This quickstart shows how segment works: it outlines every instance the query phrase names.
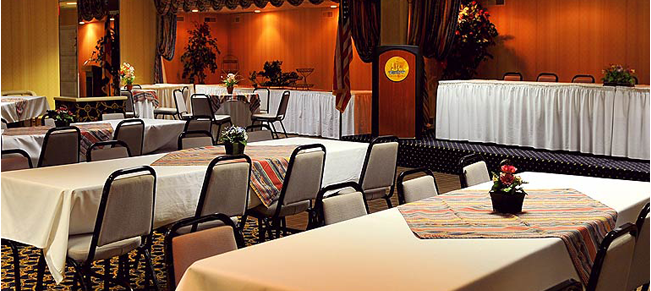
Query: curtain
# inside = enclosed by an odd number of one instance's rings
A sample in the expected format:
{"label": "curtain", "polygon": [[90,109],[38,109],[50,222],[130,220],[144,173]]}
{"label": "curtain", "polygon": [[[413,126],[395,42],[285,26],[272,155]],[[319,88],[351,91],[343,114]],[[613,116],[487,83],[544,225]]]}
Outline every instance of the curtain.
{"label": "curtain", "polygon": [[375,49],[379,42],[380,30],[380,22],[381,18],[380,9],[380,1],[376,0],[357,0],[351,2],[351,15],[352,35],[354,42],[356,48],[361,60],[367,63],[372,62]]}
{"label": "curtain", "polygon": [[[197,9],[204,12],[208,7],[212,7],[213,9],[218,11],[225,7],[232,10],[239,7],[248,8],[253,5],[259,8],[264,8],[269,3],[276,7],[280,7],[286,2],[292,5],[297,6],[307,1],[313,4],[320,4],[327,0],[153,0],[159,15],[165,15],[169,13],[176,13],[176,12],[180,6],[185,12],[189,12],[193,9]],[[92,2],[103,2],[107,0],[85,0]],[[333,2],[339,2],[339,0],[329,0]]]}
{"label": "curtain", "polygon": [[156,55],[154,73],[154,81],[161,84],[163,81],[162,60],[163,58],[169,61],[173,59],[175,51],[177,22],[175,13],[169,13],[165,15],[157,15],[157,40]]}
{"label": "curtain", "polygon": [[108,4],[107,0],[78,0],[78,19],[85,21],[90,21],[94,19],[98,19],[99,20],[105,17],[108,13]]}
{"label": "curtain", "polygon": [[444,60],[447,55],[454,40],[458,19],[460,4],[460,0],[447,0],[443,1],[437,0],[422,0],[418,1],[412,1],[410,9],[411,13],[411,20],[409,24],[408,37],[408,43],[419,46],[423,55],[428,58],[434,58],[440,61]]}

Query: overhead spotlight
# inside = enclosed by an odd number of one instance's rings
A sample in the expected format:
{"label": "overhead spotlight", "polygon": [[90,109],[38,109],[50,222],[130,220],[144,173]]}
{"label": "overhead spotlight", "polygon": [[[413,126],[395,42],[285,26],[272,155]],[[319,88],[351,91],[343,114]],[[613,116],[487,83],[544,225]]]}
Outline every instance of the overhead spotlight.
{"label": "overhead spotlight", "polygon": [[193,9],[190,11],[195,13],[200,11],[197,9]]}
{"label": "overhead spotlight", "polygon": [[86,23],[82,21],[79,22],[80,25],[84,25]]}
{"label": "overhead spotlight", "polygon": [[336,5],[331,5],[330,8],[335,9],[339,6]]}
{"label": "overhead spotlight", "polygon": [[116,19],[112,17],[108,19],[111,21],[114,21]]}
{"label": "overhead spotlight", "polygon": [[254,9],[254,13],[261,13],[261,10],[256,9],[255,11]]}
{"label": "overhead spotlight", "polygon": [[66,5],[77,5],[77,3],[75,2],[66,2]]}

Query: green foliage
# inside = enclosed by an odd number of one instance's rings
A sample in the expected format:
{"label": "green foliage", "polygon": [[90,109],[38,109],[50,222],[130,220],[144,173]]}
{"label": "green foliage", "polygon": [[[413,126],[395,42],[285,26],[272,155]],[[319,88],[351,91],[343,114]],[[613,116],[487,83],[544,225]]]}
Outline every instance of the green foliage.
{"label": "green foliage", "polygon": [[299,77],[296,72],[283,73],[281,67],[283,62],[278,60],[270,62],[265,62],[263,69],[264,70],[259,72],[253,71],[249,78],[254,84],[257,84],[256,77],[260,76],[266,79],[266,81],[262,82],[261,86],[290,86],[294,84]]}
{"label": "green foliage", "polygon": [[634,75],[636,70],[620,65],[616,65],[612,64],[601,72],[605,75],[602,79],[603,83],[606,84],[616,85],[633,86],[635,85]]}
{"label": "green foliage", "polygon": [[56,121],[65,121],[69,123],[70,123],[74,122],[74,118],[72,114],[68,109],[66,106],[62,106],[55,110],[47,110],[47,116],[51,118]]}
{"label": "green foliage", "polygon": [[195,22],[195,29],[187,31],[190,35],[185,53],[181,56],[181,60],[184,66],[182,78],[188,78],[189,82],[194,83],[196,78],[197,83],[201,84],[205,83],[206,75],[205,70],[208,69],[214,74],[218,67],[217,64],[217,55],[221,53],[218,47],[216,39],[212,37],[208,24],[204,23],[199,24]]}

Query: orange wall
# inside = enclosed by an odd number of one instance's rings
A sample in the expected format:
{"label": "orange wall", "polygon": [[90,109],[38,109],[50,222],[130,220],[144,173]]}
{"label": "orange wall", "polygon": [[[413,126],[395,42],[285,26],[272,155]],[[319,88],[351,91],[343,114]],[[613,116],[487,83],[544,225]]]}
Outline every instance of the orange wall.
{"label": "orange wall", "polygon": [[97,21],[95,22],[88,23],[78,26],[78,65],[80,77],[79,80],[79,93],[82,97],[86,96],[86,77],[84,64],[91,56],[99,39],[104,36],[105,32],[104,26],[104,22]]}
{"label": "orange wall", "polygon": [[649,85],[649,59],[650,43],[649,0],[507,0],[504,6],[489,6],[488,9],[500,35],[501,42],[492,49],[495,59],[482,64],[479,77],[490,78],[500,78],[505,71],[521,71],[526,80],[534,80],[539,72],[554,72],[558,74],[561,81],[570,81],[575,74],[592,74],[599,83],[602,76],[601,70],[610,63],[626,64],[637,70],[640,83]]}
{"label": "orange wall", "polygon": [[[178,14],[185,17],[185,22],[178,22],[176,52],[174,60],[165,63],[168,82],[184,82],[180,77],[182,73],[180,58],[187,43],[187,30],[191,25],[190,19],[201,20],[208,16],[217,18],[217,23],[209,23],[213,36],[216,36],[222,53],[220,58],[232,53],[239,61],[240,74],[247,79],[250,72],[262,70],[265,61],[283,60],[282,71],[289,72],[302,67],[311,67],[316,69],[308,78],[308,82],[315,84],[315,89],[332,90],[332,78],[337,21],[337,10],[329,8],[314,8],[302,7],[298,9],[272,12],[227,14],[201,13]],[[372,85],[371,74],[371,65],[363,63],[354,51],[354,58],[351,67],[351,85],[353,90],[370,90]],[[219,72],[209,77],[206,83],[212,84],[220,82]],[[249,80],[244,80],[241,85],[250,85]],[[218,64],[221,68],[221,58]]]}

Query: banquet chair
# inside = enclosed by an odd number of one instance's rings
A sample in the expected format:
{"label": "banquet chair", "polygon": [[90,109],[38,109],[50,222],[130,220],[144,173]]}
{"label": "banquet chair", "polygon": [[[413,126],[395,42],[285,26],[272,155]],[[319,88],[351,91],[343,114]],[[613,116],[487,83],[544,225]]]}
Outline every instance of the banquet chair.
{"label": "banquet chair", "polygon": [[398,146],[398,138],[395,136],[379,136],[372,140],[368,147],[359,180],[359,183],[364,191],[366,200],[370,201],[382,198],[386,201],[388,208],[392,208],[391,198],[394,192],[395,180],[395,175],[397,166]]}
{"label": "banquet chair", "polygon": [[196,148],[214,145],[214,141],[212,136],[210,132],[206,131],[184,131],[179,135],[178,142],[178,150],[180,150],[192,148]]}
{"label": "banquet chair", "polygon": [[120,90],[120,95],[123,96],[127,97],[127,99],[124,104],[125,104],[125,117],[128,118],[136,118],[138,117],[135,111],[134,112],[134,107],[133,96],[131,92],[127,90]]}
{"label": "banquet chair", "polygon": [[210,117],[208,116],[198,116],[194,115],[187,119],[185,124],[184,127],[184,131],[207,131],[211,133],[212,135],[212,121]]}
{"label": "banquet chair", "polygon": [[145,127],[144,122],[140,119],[127,119],[120,122],[117,126],[114,135],[114,140],[120,140],[126,143],[131,152],[132,156],[140,156],[142,153],[144,142],[144,135]]}
{"label": "banquet chair", "polygon": [[42,126],[55,127],[56,125],[54,119],[47,115],[43,115],[41,118],[41,124]]}
{"label": "banquet chair", "polygon": [[598,249],[586,287],[586,291],[600,291],[621,290],[627,283],[630,267],[635,249],[637,230],[636,226],[631,223],[626,223],[607,234],[603,239]]}
{"label": "banquet chair", "polygon": [[[317,218],[313,224],[308,228],[312,228],[324,225],[328,225],[347,220],[363,216],[369,214],[367,202],[365,198],[364,193],[360,185],[355,182],[346,182],[337,184],[330,185],[320,190],[316,197],[314,210]],[[336,193],[324,197],[326,193],[343,189],[345,188],[352,188],[354,192],[344,192],[340,191]]]}
{"label": "banquet chair", "polygon": [[638,233],[633,259],[630,269],[628,280],[628,288],[625,290],[634,290],[643,285],[642,291],[647,291],[649,288],[649,280],[650,282],[649,273],[650,269],[649,256],[650,256],[649,249],[650,246],[649,203],[647,203],[640,213],[636,222]]}
{"label": "banquet chair", "polygon": [[[299,145],[293,152],[289,161],[279,198],[268,207],[262,204],[250,209],[247,213],[258,219],[259,241],[264,243],[267,232],[270,238],[279,237],[282,230],[285,235],[288,230],[286,226],[285,216],[294,215],[305,211],[312,212],[310,208],[312,199],[315,199],[321,187],[326,154],[326,148],[321,144]],[[308,216],[310,226],[313,222],[313,216]]]}
{"label": "banquet chair", "polygon": [[521,73],[517,72],[508,72],[503,75],[503,80],[508,81],[522,81],[523,79],[523,77]]}
{"label": "banquet chair", "polygon": [[[138,89],[142,89],[142,86],[139,84],[134,84],[133,83],[132,88]],[[127,90],[127,86],[126,85],[122,88],[125,90]]]}
{"label": "banquet chair", "polygon": [[595,79],[594,76],[587,74],[578,74],[580,75],[575,75],[572,79],[572,83],[595,83]]}
{"label": "banquet chair", "polygon": [[290,91],[284,91],[282,95],[280,104],[276,113],[277,114],[261,113],[253,114],[251,117],[253,124],[257,123],[255,122],[266,123],[270,125],[277,138],[279,138],[278,134],[273,123],[275,122],[279,122],[283,130],[284,134],[286,138],[288,137],[287,132],[284,126],[283,121],[285,117],[288,106],[290,94]]}
{"label": "banquet chair", "polygon": [[193,94],[191,97],[191,104],[194,117],[195,116],[209,116],[213,124],[218,125],[217,138],[221,133],[222,124],[223,125],[227,123],[232,125],[232,123],[230,115],[219,115],[214,112],[212,106],[211,100],[209,96],[204,94]]}
{"label": "banquet chair", "polygon": [[116,112],[112,113],[104,113],[101,115],[101,119],[102,121],[109,120],[119,120],[126,119],[126,114],[123,112]]}
{"label": "banquet chair", "polygon": [[97,142],[93,144],[87,149],[86,154],[86,160],[87,162],[107,160],[122,158],[131,157],[131,153],[129,148],[127,144],[123,141],[119,140],[111,140],[107,141],[103,141]]}
{"label": "banquet chair", "polygon": [[175,104],[175,108],[161,107],[154,109],[154,116],[156,119],[158,115],[171,116],[175,119],[182,119],[180,120],[186,119],[190,117],[190,115],[187,109],[184,96],[183,91],[178,89],[174,89],[173,92],[174,100]]}
{"label": "banquet chair", "polygon": [[544,290],[546,291],[583,291],[583,284],[573,279],[568,279],[547,289]]}
{"label": "banquet chair", "polygon": [[1,153],[2,158],[1,159],[1,170],[2,172],[33,168],[32,161],[28,153],[23,150],[19,149],[11,149],[7,150],[2,150]]}
{"label": "banquet chair", "polygon": [[248,137],[248,142],[252,142],[270,140],[275,139],[273,132],[269,126],[270,125],[264,124],[259,124],[255,125],[251,125],[247,127],[246,128],[247,133]]}
{"label": "banquet chair", "polygon": [[558,82],[558,75],[557,75],[554,73],[540,73],[537,77],[536,81],[539,82]]}
{"label": "banquet chair", "polygon": [[637,85],[639,84],[639,80],[637,76],[632,76],[634,80],[634,84]]}
{"label": "banquet chair", "polygon": [[60,127],[50,128],[46,134],[42,146],[38,162],[37,167],[43,167],[61,165],[75,163],[79,163],[79,151],[81,134],[79,128],[72,126],[67,127]]}
{"label": "banquet chair", "polygon": [[[397,185],[398,199],[399,204],[409,203],[421,200],[430,197],[437,196],[439,192],[435,177],[434,176],[432,171],[426,168],[419,168],[402,172],[398,177]],[[405,177],[414,174],[424,174],[426,175],[405,181]]]}
{"label": "banquet chair", "polygon": [[[109,282],[130,289],[129,276],[129,252],[136,250],[139,256],[134,265],[139,266],[138,259],[144,259],[146,267],[145,276],[145,284],[149,285],[149,281],[153,281],[153,287],[158,290],[158,285],[155,275],[149,251],[152,245],[152,239],[156,185],[156,174],[153,168],[145,166],[118,170],[109,175],[103,187],[93,232],[88,234],[69,235],[67,250],[67,265],[74,267],[75,275],[73,285],[80,284],[83,290],[93,289],[91,277],[104,278],[104,286],[108,287]],[[42,287],[45,263],[42,253],[38,262],[37,288]],[[119,257],[118,276],[114,278],[109,275],[112,274],[110,260],[114,257]],[[93,262],[104,260],[104,274],[99,274],[92,270]]]}
{"label": "banquet chair", "polygon": [[2,91],[1,94],[3,96],[37,96],[37,95],[34,91],[28,90],[15,90],[11,91]]}
{"label": "banquet chair", "polygon": [[[165,264],[167,271],[167,282],[168,290],[172,291],[176,289],[178,283],[188,268],[196,261],[238,249],[238,245],[243,245],[243,239],[236,229],[235,223],[226,215],[219,213],[203,216],[198,218],[192,217],[181,220],[177,222],[166,232],[164,244],[165,250]],[[210,224],[221,225],[216,227],[200,230],[194,230],[190,232],[185,231],[179,232],[180,229],[186,229],[198,224]]]}
{"label": "banquet chair", "polygon": [[264,99],[261,94],[257,94],[259,95],[260,105],[260,113],[263,114],[268,114],[269,112],[269,103],[271,94],[269,89],[267,88],[257,88],[253,90],[253,93],[256,93],[256,91],[266,91],[266,95]]}
{"label": "banquet chair", "polygon": [[3,118],[1,118],[1,129],[6,129],[8,128],[8,124],[7,120],[6,120]]}
{"label": "banquet chair", "polygon": [[460,173],[460,183],[462,188],[464,188],[491,181],[487,165],[482,156],[478,154],[471,154],[461,158],[459,163]]}

